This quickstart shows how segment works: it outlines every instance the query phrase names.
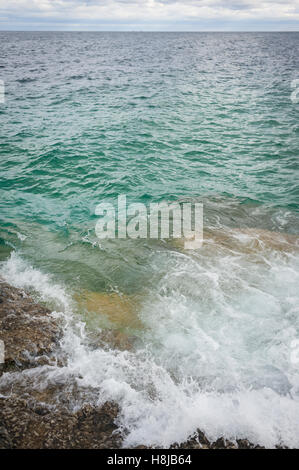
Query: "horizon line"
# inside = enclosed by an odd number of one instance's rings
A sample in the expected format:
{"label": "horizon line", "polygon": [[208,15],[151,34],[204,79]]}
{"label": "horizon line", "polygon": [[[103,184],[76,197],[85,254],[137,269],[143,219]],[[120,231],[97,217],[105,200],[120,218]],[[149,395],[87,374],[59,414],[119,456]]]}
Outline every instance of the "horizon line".
{"label": "horizon line", "polygon": [[58,29],[50,29],[32,30],[28,29],[24,30],[14,29],[0,29],[0,32],[63,32],[69,32],[92,33],[298,33],[299,29],[297,30],[82,30]]}

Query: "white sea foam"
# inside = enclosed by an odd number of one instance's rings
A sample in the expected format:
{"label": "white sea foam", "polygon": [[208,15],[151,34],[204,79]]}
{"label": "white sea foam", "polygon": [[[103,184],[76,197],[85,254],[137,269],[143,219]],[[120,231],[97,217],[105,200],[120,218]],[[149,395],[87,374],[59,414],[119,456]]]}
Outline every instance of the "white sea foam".
{"label": "white sea foam", "polygon": [[[247,254],[224,252],[221,257],[216,249],[213,254],[186,255],[175,251],[156,253],[152,259],[152,269],[167,265],[166,273],[145,300],[140,315],[145,326],[139,349],[134,352],[90,348],[86,341],[84,324],[67,321],[62,347],[68,355],[68,366],[62,369],[54,368],[43,369],[48,379],[77,377],[78,384],[93,388],[94,397],[99,404],[107,400],[116,400],[121,406],[119,425],[126,431],[125,446],[143,445],[168,446],[174,442],[182,442],[199,427],[211,441],[223,436],[229,439],[246,438],[255,443],[269,447],[281,444],[297,448],[299,444],[299,365],[291,360],[291,343],[299,337],[298,313],[299,299],[299,258],[294,253],[287,256],[274,252],[269,254],[261,253],[258,259]],[[72,300],[63,287],[52,281],[51,277],[28,265],[14,252],[1,268],[1,275],[15,286],[35,289],[41,298],[56,303],[67,318],[71,315]],[[41,376],[41,368],[29,372]]]}
{"label": "white sea foam", "polygon": [[50,276],[34,268],[24,261],[16,252],[12,252],[10,258],[4,263],[2,263],[0,273],[7,281],[16,287],[27,289],[32,289],[39,294],[41,300],[49,302],[54,302],[57,306],[65,311],[71,310],[71,299],[63,287],[53,282]]}

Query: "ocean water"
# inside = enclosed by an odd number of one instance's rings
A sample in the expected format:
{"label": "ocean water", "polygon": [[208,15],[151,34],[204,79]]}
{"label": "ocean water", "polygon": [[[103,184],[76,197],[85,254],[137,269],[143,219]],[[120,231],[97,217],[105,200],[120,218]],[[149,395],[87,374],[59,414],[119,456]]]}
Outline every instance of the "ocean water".
{"label": "ocean water", "polygon": [[[1,275],[14,285],[29,289],[37,299],[46,302],[65,324],[61,348],[67,359],[66,367],[42,367],[16,374],[4,374],[0,387],[29,381],[34,388],[43,388],[47,383],[74,382],[82,391],[81,400],[69,404],[75,407],[86,401],[100,404],[109,398],[117,401],[122,409],[117,422],[124,435],[124,447],[142,444],[165,446],[184,441],[199,428],[212,440],[245,438],[266,447],[299,445],[299,245],[298,182],[299,104],[291,100],[292,81],[299,78],[299,33],[107,33],[1,32],[0,78],[5,83],[5,103],[0,104],[1,139],[0,182],[1,206],[0,249]],[[183,244],[169,240],[97,240],[95,206],[104,200],[115,203],[119,194],[126,194],[128,202],[201,201],[204,208],[204,245],[199,250],[184,250]],[[110,331],[119,340],[111,342]]]}

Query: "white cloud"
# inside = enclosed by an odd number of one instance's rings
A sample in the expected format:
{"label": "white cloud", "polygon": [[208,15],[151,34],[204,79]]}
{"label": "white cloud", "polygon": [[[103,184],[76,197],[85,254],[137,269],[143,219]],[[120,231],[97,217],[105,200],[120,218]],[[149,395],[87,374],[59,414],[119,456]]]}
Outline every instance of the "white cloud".
{"label": "white cloud", "polygon": [[4,22],[37,24],[51,22],[85,24],[112,24],[123,23],[135,25],[165,23],[180,23],[212,21],[220,23],[224,21],[235,22],[254,21],[299,22],[299,0],[158,0],[88,0],[84,1],[74,0],[0,0],[0,17],[5,17],[10,19],[2,22],[2,30]]}

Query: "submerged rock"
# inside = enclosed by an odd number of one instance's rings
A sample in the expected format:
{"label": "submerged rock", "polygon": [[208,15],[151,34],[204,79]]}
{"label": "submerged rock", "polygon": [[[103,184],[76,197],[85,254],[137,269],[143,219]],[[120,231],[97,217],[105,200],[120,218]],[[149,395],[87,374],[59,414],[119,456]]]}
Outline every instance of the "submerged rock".
{"label": "submerged rock", "polygon": [[[255,229],[251,228],[223,228],[221,229],[206,229],[203,234],[203,247],[205,250],[209,248],[216,249],[224,249],[238,253],[253,255],[258,253],[262,253],[266,250],[285,253],[298,251],[299,247],[299,240],[298,236],[281,232],[277,232],[256,228]],[[184,250],[185,237],[180,239],[173,239],[171,242],[176,249],[180,250]]]}
{"label": "submerged rock", "polygon": [[111,326],[122,328],[140,329],[143,326],[138,315],[138,307],[136,299],[132,296],[121,295],[117,293],[83,291],[76,299],[81,308],[90,313],[94,313],[98,315],[103,315]]}

